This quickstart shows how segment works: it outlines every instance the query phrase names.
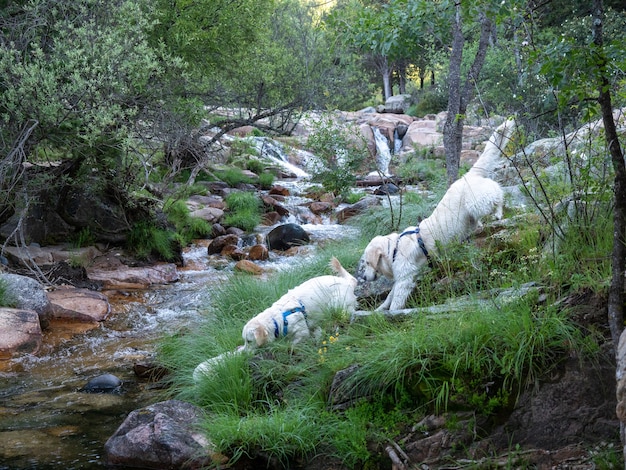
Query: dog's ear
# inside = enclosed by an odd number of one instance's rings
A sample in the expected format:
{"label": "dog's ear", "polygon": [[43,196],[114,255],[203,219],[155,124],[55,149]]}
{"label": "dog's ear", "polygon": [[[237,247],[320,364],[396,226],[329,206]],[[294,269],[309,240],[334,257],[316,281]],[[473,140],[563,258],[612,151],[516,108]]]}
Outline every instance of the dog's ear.
{"label": "dog's ear", "polygon": [[254,333],[256,344],[259,347],[264,345],[268,342],[268,338],[269,336],[267,330],[260,324],[254,329]]}

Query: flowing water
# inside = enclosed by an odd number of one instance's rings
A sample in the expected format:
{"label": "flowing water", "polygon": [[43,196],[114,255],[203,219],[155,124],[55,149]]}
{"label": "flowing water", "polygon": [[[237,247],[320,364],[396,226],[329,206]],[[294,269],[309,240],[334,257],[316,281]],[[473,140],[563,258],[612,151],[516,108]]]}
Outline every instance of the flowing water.
{"label": "flowing water", "polygon": [[[35,469],[103,469],[103,446],[131,411],[160,400],[160,391],[153,383],[136,378],[132,364],[150,362],[154,355],[155,345],[164,333],[191,326],[201,318],[210,304],[212,287],[222,282],[232,272],[228,268],[212,269],[206,253],[206,245],[199,243],[185,253],[187,267],[180,270],[180,282],[144,290],[107,292],[113,310],[107,320],[94,327],[85,325],[54,323],[45,334],[44,350],[35,356],[26,356],[6,363],[0,370],[0,470]],[[79,391],[89,380],[104,373],[116,374],[124,383],[120,394],[92,394]],[[305,223],[304,228],[310,233],[313,247],[323,240],[354,236],[355,232],[347,227],[330,224],[309,225]],[[273,254],[264,266],[279,269],[287,267],[302,257],[281,257]]]}
{"label": "flowing water", "polygon": [[[151,382],[138,379],[132,365],[150,363],[154,357],[156,344],[163,335],[194,324],[204,318],[211,301],[211,288],[222,283],[232,270],[224,267],[224,260],[219,260],[217,268],[212,266],[206,251],[206,244],[198,243],[185,252],[185,268],[180,269],[180,282],[143,290],[104,292],[108,295],[112,311],[108,318],[96,326],[81,324],[55,323],[44,333],[44,347],[39,353],[0,363],[0,470],[47,469],[53,470],[104,469],[103,454],[104,444],[121,424],[129,412],[163,399],[162,391]],[[291,197],[285,202],[292,214],[287,222],[300,223],[311,236],[311,249],[325,241],[358,236],[356,230],[346,226],[333,224],[327,217],[315,225],[303,223],[304,198]],[[291,189],[292,194],[299,194],[307,183],[301,179],[307,174],[290,163],[282,147],[258,138],[256,144],[265,155],[297,176],[296,180],[277,182]],[[112,374],[124,381],[120,394],[93,394],[80,391],[91,379],[106,373]],[[276,270],[287,267],[307,256],[281,257],[271,253],[270,260],[259,264]],[[272,227],[262,227],[259,234],[265,235]],[[300,163],[305,163],[307,155],[299,155]]]}

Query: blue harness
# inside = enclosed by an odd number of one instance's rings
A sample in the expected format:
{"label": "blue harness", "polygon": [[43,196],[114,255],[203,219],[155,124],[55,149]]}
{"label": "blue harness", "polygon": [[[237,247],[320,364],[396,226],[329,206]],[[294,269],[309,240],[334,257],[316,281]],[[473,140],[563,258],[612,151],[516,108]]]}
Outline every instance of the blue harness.
{"label": "blue harness", "polygon": [[[292,314],[298,312],[302,313],[306,322],[307,314],[303,305],[300,302],[300,306],[283,312],[282,315],[283,319],[283,323],[282,336],[286,336],[288,332],[288,321],[287,317]],[[278,338],[280,335],[280,330],[278,324],[274,318],[273,320],[275,329],[274,334],[275,338]]]}
{"label": "blue harness", "polygon": [[413,230],[406,230],[401,233],[398,238],[396,244],[393,254],[393,261],[395,261],[396,256],[400,239],[402,237],[406,235],[410,235],[414,234],[417,235],[417,241],[420,248],[422,252],[426,258],[428,262],[428,266],[432,269],[433,267],[433,263],[431,258],[425,246],[423,239],[420,234],[420,230],[418,226]]}

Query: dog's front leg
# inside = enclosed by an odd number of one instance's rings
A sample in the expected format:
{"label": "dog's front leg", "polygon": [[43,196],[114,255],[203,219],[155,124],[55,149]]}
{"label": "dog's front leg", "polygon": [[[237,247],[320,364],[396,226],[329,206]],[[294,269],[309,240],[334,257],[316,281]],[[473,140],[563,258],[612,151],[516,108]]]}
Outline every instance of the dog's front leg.
{"label": "dog's front leg", "polygon": [[402,309],[405,307],[406,301],[415,286],[415,283],[412,277],[407,277],[407,278],[397,281],[394,285],[395,294],[389,305],[389,310],[393,311]]}
{"label": "dog's front leg", "polygon": [[379,311],[388,310],[393,300],[396,283],[394,283],[391,290],[388,295],[385,301],[377,308],[376,307],[376,311]]}

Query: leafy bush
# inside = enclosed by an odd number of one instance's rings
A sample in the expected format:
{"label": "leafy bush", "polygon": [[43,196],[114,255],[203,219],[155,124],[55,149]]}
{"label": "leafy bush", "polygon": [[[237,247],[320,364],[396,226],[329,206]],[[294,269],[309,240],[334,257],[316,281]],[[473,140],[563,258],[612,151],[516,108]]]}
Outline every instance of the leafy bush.
{"label": "leafy bush", "polygon": [[422,117],[428,114],[436,114],[447,109],[448,99],[447,93],[439,87],[431,87],[424,90],[420,90],[416,97],[417,103],[413,105],[407,110],[407,114],[413,116]]}
{"label": "leafy bush", "polygon": [[312,181],[321,183],[326,190],[340,195],[349,191],[354,185],[356,181],[356,173],[363,163],[368,153],[365,141],[358,129],[337,125],[328,117],[314,123],[314,129],[307,141],[307,147],[315,155],[309,162],[309,171],[312,175]]}

